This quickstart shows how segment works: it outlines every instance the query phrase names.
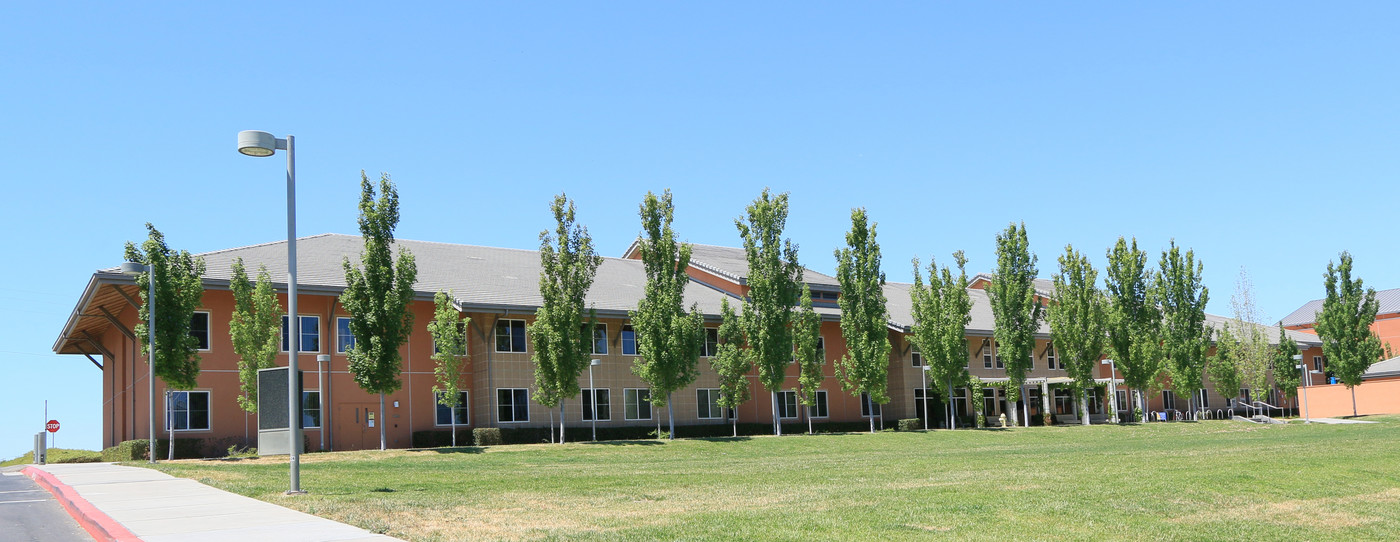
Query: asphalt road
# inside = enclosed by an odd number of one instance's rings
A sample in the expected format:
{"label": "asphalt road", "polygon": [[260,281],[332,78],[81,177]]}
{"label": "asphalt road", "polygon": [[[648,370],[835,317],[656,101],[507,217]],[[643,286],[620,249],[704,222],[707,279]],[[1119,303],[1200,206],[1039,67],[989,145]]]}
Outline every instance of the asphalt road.
{"label": "asphalt road", "polygon": [[93,540],[48,492],[16,469],[7,467],[0,474],[0,542],[92,542]]}

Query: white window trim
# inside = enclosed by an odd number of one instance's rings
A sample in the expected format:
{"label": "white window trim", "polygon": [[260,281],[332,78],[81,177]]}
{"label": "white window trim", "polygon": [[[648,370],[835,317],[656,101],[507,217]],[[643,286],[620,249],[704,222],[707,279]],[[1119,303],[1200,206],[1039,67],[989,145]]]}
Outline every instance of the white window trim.
{"label": "white window trim", "polygon": [[[594,336],[590,340],[592,355],[608,355],[609,339],[606,323],[599,323],[594,326]],[[604,352],[597,352],[597,346],[598,340],[596,336],[597,331],[600,327],[603,332],[603,342]]]}
{"label": "white window trim", "polygon": [[[650,388],[623,388],[624,394],[624,421],[647,421],[652,420],[655,414],[649,400],[650,392]],[[633,393],[637,398],[638,412],[640,415],[641,405],[647,403],[648,417],[642,418],[627,418],[627,399],[628,391],[648,391],[648,400],[642,400],[639,393]]]}
{"label": "white window trim", "polygon": [[467,399],[459,408],[466,410],[463,415],[464,422],[455,424],[442,424],[438,422],[437,413],[437,408],[441,406],[437,401],[436,394],[429,394],[433,401],[434,408],[433,411],[434,427],[459,427],[471,425],[471,413],[470,390],[459,390],[459,394],[466,394]]}
{"label": "white window trim", "polygon": [[910,344],[910,357],[911,367],[922,367],[925,362],[921,353],[917,346]]}
{"label": "white window trim", "polygon": [[[861,404],[861,413],[860,418],[865,419],[872,418],[880,418],[883,412],[882,405],[874,402],[868,399],[868,393],[862,392],[858,399]],[[870,405],[869,414],[865,413],[866,410],[865,405],[868,401]]]}
{"label": "white window trim", "polygon": [[582,399],[584,393],[593,393],[592,400],[595,404],[597,398],[596,391],[607,391],[609,396],[609,404],[607,407],[607,417],[600,417],[595,420],[582,420],[586,422],[597,421],[605,422],[612,421],[611,414],[613,407],[611,400],[610,388],[581,388],[580,401],[580,411],[588,415],[592,415],[591,409],[584,405]]}
{"label": "white window trim", "polygon": [[198,352],[208,352],[212,351],[213,339],[213,335],[212,331],[213,327],[212,312],[206,309],[204,310],[196,310],[192,313],[199,314],[201,313],[206,315],[206,337],[209,344],[209,348],[197,349]]}
{"label": "white window trim", "polygon": [[[340,321],[352,321],[353,317],[338,316],[335,317],[336,323],[334,335],[335,343],[335,349],[337,354],[344,354],[348,351],[341,349],[340,345],[341,341],[340,332]],[[348,334],[353,338],[353,333]],[[348,330],[348,323],[347,328]]]}
{"label": "white window trim", "polygon": [[[724,413],[725,407],[718,405],[718,397],[721,390],[718,388],[697,388],[697,419],[711,420],[718,419],[724,419]],[[714,395],[715,401],[715,409],[711,409],[711,416],[700,416],[699,401],[699,392],[706,392],[707,396]],[[710,402],[707,400],[707,406]],[[715,412],[716,408],[719,412]]]}
{"label": "white window trim", "polygon": [[[719,345],[718,336],[718,331],[717,327],[705,327],[704,330],[705,335],[702,339],[702,352],[700,357],[705,358],[712,358],[714,353],[716,353]],[[708,344],[709,332],[714,331],[716,335],[715,348],[716,352],[712,352],[711,355],[704,355],[705,346]]]}
{"label": "white window trim", "polygon": [[[639,356],[640,349],[635,327],[630,324],[627,324],[620,327],[618,345],[618,355],[633,357]],[[628,330],[626,328],[632,328],[633,337],[634,353],[628,354],[623,346],[623,342],[622,333]],[[632,389],[643,389],[641,388],[629,388]]]}
{"label": "white window trim", "polygon": [[[303,389],[303,412],[306,410],[305,405],[305,394],[310,393],[318,393],[317,411],[321,410],[321,403],[319,395],[320,390],[316,389]],[[314,426],[303,426],[302,429],[321,429],[323,425],[316,425]],[[320,412],[322,413],[317,417],[319,422],[323,423],[324,412]]]}
{"label": "white window trim", "polygon": [[[298,314],[296,330],[300,334],[300,320],[303,318],[315,318],[317,322],[317,327],[316,335],[318,344],[318,348],[314,351],[305,349],[305,345],[300,343],[302,343],[300,335],[298,335],[298,353],[319,353],[323,350],[320,348],[323,336],[320,326],[320,315],[312,314]],[[291,320],[287,314],[283,314],[281,318],[287,318],[288,325],[291,325]],[[280,353],[289,353],[289,349],[281,349]],[[290,335],[291,331],[289,330],[288,346],[290,346]],[[281,338],[279,328],[279,335],[278,339],[280,344]]]}
{"label": "white window trim", "polygon": [[[495,353],[529,354],[529,338],[528,323],[522,319],[498,319],[493,327],[492,336],[493,349]],[[522,322],[525,328],[524,346],[525,350],[520,351],[510,350],[499,350],[499,328],[502,323],[508,323],[510,322]],[[519,388],[509,388],[512,389],[521,389]],[[514,346],[512,338],[512,347]]]}
{"label": "white window trim", "polygon": [[1311,370],[1319,371],[1323,371],[1324,356],[1313,356],[1313,366]]}
{"label": "white window trim", "polygon": [[208,404],[207,421],[209,427],[200,429],[172,429],[174,418],[170,400],[168,394],[165,402],[163,420],[164,431],[168,432],[172,431],[176,433],[212,432],[214,428],[213,401],[211,389],[196,389],[194,390],[168,390],[172,393],[202,393],[209,397],[207,404]]}
{"label": "white window trim", "polygon": [[[530,417],[529,400],[529,392],[528,388],[496,388],[496,404],[495,406],[497,410],[496,415],[498,423],[513,424],[528,423]],[[500,419],[499,410],[501,406],[500,399],[500,390],[511,390],[512,402],[511,407],[513,413],[515,409],[514,396],[514,391],[523,389],[526,393],[526,406],[525,411],[526,415],[524,420],[512,420],[508,421]]]}
{"label": "white window trim", "polygon": [[[805,406],[808,410],[809,417],[813,419],[824,419],[829,417],[830,411],[829,398],[826,390],[815,390],[813,394],[815,404],[810,406]],[[812,410],[817,408],[817,404],[825,404],[827,407],[827,413],[820,415],[812,414]],[[815,399],[819,397],[821,399]]]}
{"label": "white window trim", "polygon": [[[778,393],[778,397],[784,405],[779,408],[779,419],[800,419],[800,408],[804,407],[799,400],[796,390],[780,390]],[[782,411],[786,409],[786,399],[784,399],[785,394],[789,394],[793,397],[794,409],[798,411],[791,416],[782,416]]]}

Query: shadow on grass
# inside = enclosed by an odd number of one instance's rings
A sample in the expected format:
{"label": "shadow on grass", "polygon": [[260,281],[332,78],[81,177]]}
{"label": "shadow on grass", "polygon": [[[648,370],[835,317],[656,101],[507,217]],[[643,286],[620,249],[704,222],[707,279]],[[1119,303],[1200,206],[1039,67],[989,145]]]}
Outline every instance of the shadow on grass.
{"label": "shadow on grass", "polygon": [[748,436],[727,436],[723,437],[702,437],[692,439],[707,442],[739,442],[752,440],[752,437]]}
{"label": "shadow on grass", "polygon": [[616,440],[594,441],[582,441],[577,443],[587,445],[620,446],[633,446],[631,445],[647,446],[662,445],[666,443],[665,441],[648,439],[649,440]]}
{"label": "shadow on grass", "polygon": [[416,452],[432,452],[440,454],[456,454],[460,453],[473,454],[479,454],[484,453],[484,448],[473,446],[464,446],[460,447],[421,448],[410,449],[407,451]]}

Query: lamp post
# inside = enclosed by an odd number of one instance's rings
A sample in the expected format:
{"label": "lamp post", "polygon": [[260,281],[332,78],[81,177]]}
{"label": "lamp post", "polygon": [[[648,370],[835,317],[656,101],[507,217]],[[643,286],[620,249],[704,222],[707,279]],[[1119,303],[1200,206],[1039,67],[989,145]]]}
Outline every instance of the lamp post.
{"label": "lamp post", "polygon": [[596,442],[597,439],[596,434],[597,411],[596,398],[597,400],[596,389],[594,386],[593,373],[593,367],[601,364],[600,359],[591,359],[589,366],[589,388],[591,411],[592,433],[592,440]]}
{"label": "lamp post", "polygon": [[1300,382],[1302,386],[1303,411],[1305,418],[1305,424],[1310,424],[1310,418],[1307,406],[1306,389],[1310,383],[1310,371],[1307,370],[1306,365],[1302,363],[1303,357],[1301,354],[1296,354],[1291,357],[1297,363],[1296,367],[1302,371]]}
{"label": "lamp post", "polygon": [[1109,381],[1109,404],[1111,405],[1112,423],[1119,423],[1118,413],[1117,415],[1118,407],[1116,400],[1116,364],[1112,358],[1101,360],[1101,365],[1109,365],[1111,371]]}
{"label": "lamp post", "polygon": [[284,139],[280,139],[267,132],[247,130],[239,132],[237,138],[237,149],[242,154],[255,157],[272,156],[276,150],[285,150],[287,157],[287,188],[288,288],[288,335],[289,339],[288,364],[288,398],[290,487],[286,494],[301,494],[299,475],[299,457],[298,448],[304,436],[298,417],[300,399],[298,391],[298,356],[300,328],[297,307],[297,283],[295,192],[295,171],[294,136],[289,135]]}
{"label": "lamp post", "polygon": [[[330,361],[332,357],[328,354],[320,354],[316,356],[318,371],[318,422],[320,437],[320,450],[324,451],[326,448],[326,424],[324,419],[325,415],[324,402],[325,404],[325,386],[324,377],[325,367]],[[455,432],[455,425],[453,429]]]}
{"label": "lamp post", "polygon": [[930,366],[925,363],[921,367],[921,373],[923,381],[923,384],[921,392],[923,396],[924,429],[926,432],[929,428],[929,409],[928,407],[930,399],[928,391],[927,376],[930,369]]}
{"label": "lamp post", "polygon": [[127,276],[135,277],[144,272],[148,273],[148,295],[147,299],[148,319],[148,408],[149,419],[148,424],[148,463],[156,463],[154,448],[155,448],[155,416],[154,409],[155,373],[154,368],[155,310],[155,280],[153,267],[136,262],[123,262],[120,267],[121,272]]}

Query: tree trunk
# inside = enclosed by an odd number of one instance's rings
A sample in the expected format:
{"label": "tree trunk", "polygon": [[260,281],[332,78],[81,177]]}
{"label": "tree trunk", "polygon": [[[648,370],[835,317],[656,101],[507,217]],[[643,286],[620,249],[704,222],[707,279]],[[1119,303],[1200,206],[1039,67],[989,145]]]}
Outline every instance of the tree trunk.
{"label": "tree trunk", "polygon": [[667,407],[669,431],[669,440],[675,440],[675,431],[673,405],[671,399],[671,393],[668,392],[667,397]]}
{"label": "tree trunk", "polygon": [[559,428],[559,443],[562,444],[566,442],[565,433],[565,422],[564,405],[565,401],[561,397],[559,407],[560,411]]}
{"label": "tree trunk", "polygon": [[778,392],[772,392],[775,433],[778,436],[782,436],[780,415],[778,407]]}
{"label": "tree trunk", "polygon": [[385,413],[385,394],[380,392],[380,403],[379,414],[381,419],[379,420],[380,430],[380,450],[387,450],[386,427],[388,417]]}
{"label": "tree trunk", "polygon": [[1349,387],[1351,394],[1352,401],[1353,405],[1353,417],[1356,417],[1358,415],[1357,406],[1356,408],[1355,387]]}
{"label": "tree trunk", "polygon": [[1080,423],[1084,426],[1089,426],[1090,422],[1088,406],[1088,390],[1081,390],[1080,403],[1081,401],[1080,409],[1082,414],[1080,417]]}
{"label": "tree trunk", "polygon": [[1007,405],[1008,414],[1009,426],[1014,426],[1018,425],[1018,413],[1014,403],[1010,401],[1009,395],[1004,401]]}
{"label": "tree trunk", "polygon": [[457,447],[456,423],[455,416],[455,407],[452,412],[451,427],[451,445],[453,448]]}
{"label": "tree trunk", "polygon": [[[737,437],[737,415],[732,416],[732,423],[733,437]],[[733,414],[733,409],[731,409],[731,414]]]}
{"label": "tree trunk", "polygon": [[555,428],[553,414],[553,410],[546,408],[549,415],[549,422],[548,426],[549,442],[554,443],[556,442],[555,437]]}
{"label": "tree trunk", "polygon": [[948,384],[949,398],[948,407],[947,407],[949,415],[948,422],[948,427],[950,430],[955,429],[957,424],[956,419],[956,412],[954,403],[952,403],[953,387],[950,379]]}

